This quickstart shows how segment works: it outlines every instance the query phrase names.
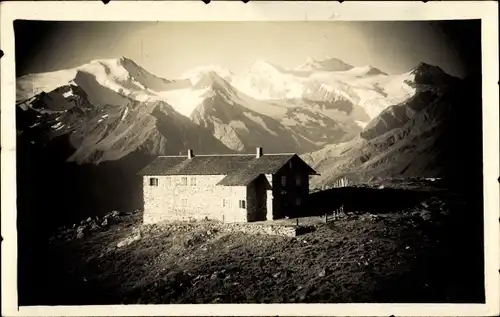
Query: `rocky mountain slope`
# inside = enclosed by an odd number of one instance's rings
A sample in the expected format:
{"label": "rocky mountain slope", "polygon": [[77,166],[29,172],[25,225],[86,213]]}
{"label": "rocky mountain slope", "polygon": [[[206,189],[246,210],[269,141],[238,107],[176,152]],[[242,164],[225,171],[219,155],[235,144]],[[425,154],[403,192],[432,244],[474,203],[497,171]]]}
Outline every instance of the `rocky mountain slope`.
{"label": "rocky mountain slope", "polygon": [[[272,152],[297,152],[301,153],[317,149],[319,144],[335,141],[346,135],[346,130],[341,127],[331,118],[303,107],[286,105],[270,105],[260,101],[263,107],[274,107],[279,108],[279,115],[273,114],[266,115],[264,110],[259,112],[259,101],[240,92],[214,71],[209,71],[201,73],[194,87],[198,89],[206,89],[206,97],[190,114],[191,120],[202,127],[209,129],[215,137],[231,149],[240,152],[252,152],[256,146],[261,146]],[[329,135],[324,135],[326,130],[330,131]]]}
{"label": "rocky mountain slope", "polygon": [[129,97],[125,97],[108,89],[105,93],[121,101],[123,105],[93,103],[91,98],[79,85],[69,84],[57,88],[49,93],[42,92],[29,100],[19,104],[17,108],[17,131],[31,142],[47,142],[58,137],[67,137],[70,146],[75,150],[67,159],[79,163],[100,163],[104,161],[112,161],[120,159],[133,152],[139,150],[149,155],[176,154],[190,147],[194,147],[200,152],[210,152],[215,150],[219,152],[230,153],[231,151],[204,129],[178,113],[169,105],[161,101],[152,101],[140,102]]}
{"label": "rocky mountain slope", "polygon": [[[98,135],[111,119],[126,113],[133,119],[137,111],[151,114],[159,103],[162,109],[168,108],[169,115],[178,118],[182,115],[196,124],[209,129],[212,135],[232,151],[245,151],[258,145],[265,145],[267,152],[293,152],[302,153],[318,150],[324,146],[349,140],[359,133],[364,126],[390,105],[409,98],[415,93],[411,84],[415,75],[411,73],[395,76],[390,76],[370,66],[354,67],[336,59],[329,59],[321,61],[311,60],[294,69],[287,69],[262,61],[257,61],[248,71],[237,75],[220,67],[214,66],[199,67],[188,71],[178,79],[162,79],[150,73],[128,58],[122,57],[117,59],[96,60],[76,68],[48,73],[22,76],[17,81],[17,100],[22,110],[28,111],[33,102],[37,102],[38,112],[55,107],[56,111],[68,110],[68,102],[73,102],[72,92],[63,87],[77,87],[86,94],[84,99],[98,110],[100,117],[89,123]],[[117,159],[127,154],[116,150],[114,142],[105,141],[93,146],[87,144],[98,142],[89,138],[77,154],[78,160],[92,161],[96,150],[111,153],[98,156],[97,161]],[[144,133],[150,132],[149,140],[154,138],[151,116],[140,117],[147,121],[135,120],[136,124],[149,126],[142,132],[136,144],[127,144],[129,149],[134,149],[148,138]],[[61,134],[70,133],[72,124],[64,121],[69,117],[63,115],[61,124],[54,128]],[[158,144],[144,146],[156,149],[153,154],[163,153],[166,146]],[[121,131],[126,130],[133,134],[134,126],[127,130],[123,124],[115,133],[125,138]],[[168,137],[172,142],[178,138],[174,135]],[[211,152],[219,151],[221,147],[214,147]],[[196,150],[203,150],[203,146],[197,145]],[[183,125],[190,125],[182,117]],[[178,151],[174,145],[171,151]]]}
{"label": "rocky mountain slope", "polygon": [[402,103],[387,108],[376,118],[355,138],[345,143],[330,146],[303,156],[322,174],[311,182],[314,187],[327,187],[340,178],[345,177],[352,183],[366,183],[376,179],[389,178],[427,177],[431,178],[442,177],[449,179],[461,179],[460,184],[465,185],[463,181],[468,173],[476,172],[480,166],[481,114],[481,78],[469,78],[462,80],[449,76],[436,67],[421,64],[413,72],[417,74],[415,85],[417,92],[415,96]]}

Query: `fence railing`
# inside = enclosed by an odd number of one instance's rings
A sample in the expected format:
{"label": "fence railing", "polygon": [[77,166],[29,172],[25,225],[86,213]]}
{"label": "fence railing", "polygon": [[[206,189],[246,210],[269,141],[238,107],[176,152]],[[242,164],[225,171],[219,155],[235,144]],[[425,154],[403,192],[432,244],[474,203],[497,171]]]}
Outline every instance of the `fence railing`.
{"label": "fence railing", "polygon": [[325,216],[325,221],[326,223],[340,219],[341,214],[345,213],[344,212],[344,205],[341,205],[340,207],[334,210],[330,213],[325,213],[324,218]]}

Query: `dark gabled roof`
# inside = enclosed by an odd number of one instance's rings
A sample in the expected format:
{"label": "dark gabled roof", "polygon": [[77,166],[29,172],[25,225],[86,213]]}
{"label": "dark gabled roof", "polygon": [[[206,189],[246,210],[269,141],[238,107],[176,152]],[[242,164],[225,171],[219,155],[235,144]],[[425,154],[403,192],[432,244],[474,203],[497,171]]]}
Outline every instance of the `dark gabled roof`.
{"label": "dark gabled roof", "polygon": [[[243,186],[247,185],[261,174],[272,174],[276,172],[291,159],[297,156],[291,152],[286,154],[265,154],[258,158],[253,154],[219,155],[199,155],[195,156],[190,159],[186,156],[161,156],[157,158],[138,174],[144,176],[163,175],[227,175],[217,184],[227,186]],[[310,174],[317,174],[310,166]]]}
{"label": "dark gabled roof", "polygon": [[266,177],[265,179],[264,173],[233,173],[235,174],[230,174],[225,177],[220,181],[216,184],[222,186],[246,186],[250,184],[252,182],[262,176],[265,180],[264,181],[266,185],[267,189],[272,189],[271,185],[267,179]]}
{"label": "dark gabled roof", "polygon": [[235,155],[196,155],[190,159],[186,156],[160,156],[138,173],[141,175],[224,175],[247,168],[250,164],[259,159],[258,167],[266,169],[267,171],[272,169],[281,162],[283,164],[295,154],[278,154],[264,155],[257,159],[255,155],[247,154],[237,154]]}
{"label": "dark gabled roof", "polygon": [[294,154],[287,155],[264,155],[257,159],[255,155],[253,160],[248,163],[248,165],[239,169],[232,171],[216,185],[231,186],[243,186],[247,185],[251,182],[261,174],[271,174],[276,172],[294,156]]}

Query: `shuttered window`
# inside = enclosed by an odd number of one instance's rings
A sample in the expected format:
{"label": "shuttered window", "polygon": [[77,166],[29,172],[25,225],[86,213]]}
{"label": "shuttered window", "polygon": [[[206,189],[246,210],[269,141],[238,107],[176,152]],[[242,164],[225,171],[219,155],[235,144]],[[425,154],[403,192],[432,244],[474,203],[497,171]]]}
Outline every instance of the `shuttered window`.
{"label": "shuttered window", "polygon": [[244,200],[239,200],[239,208],[244,209],[246,209],[246,201]]}
{"label": "shuttered window", "polygon": [[158,178],[153,178],[153,177],[149,179],[149,182],[150,186],[158,186]]}

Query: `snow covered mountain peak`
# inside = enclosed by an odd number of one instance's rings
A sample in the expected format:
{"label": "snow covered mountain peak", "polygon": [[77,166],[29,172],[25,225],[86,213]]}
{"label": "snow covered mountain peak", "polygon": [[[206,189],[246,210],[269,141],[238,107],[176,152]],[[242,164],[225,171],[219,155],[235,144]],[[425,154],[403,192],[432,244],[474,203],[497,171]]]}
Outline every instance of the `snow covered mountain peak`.
{"label": "snow covered mountain peak", "polygon": [[110,68],[109,69],[110,73],[120,72],[119,68],[120,69],[124,69],[130,72],[135,72],[137,68],[142,69],[142,67],[138,65],[131,59],[125,56],[121,56],[116,58],[109,58],[97,59],[91,60],[89,63],[76,67],[80,69],[84,68],[89,65],[104,65]]}
{"label": "snow covered mountain peak", "polygon": [[122,63],[131,63],[135,64],[135,62],[131,59],[126,56],[121,56],[120,58],[119,56],[119,61]]}
{"label": "snow covered mountain peak", "polygon": [[218,65],[204,65],[206,66],[201,66],[193,68],[181,74],[180,78],[184,79],[188,79],[196,82],[198,77],[206,76],[206,74],[213,73],[222,78],[230,82],[234,74],[230,70],[222,67]]}
{"label": "snow covered mountain peak", "polygon": [[[224,78],[215,70],[209,70],[197,73],[190,78],[191,83],[193,88],[198,89],[207,89],[207,88],[219,90],[224,90],[231,89],[229,82]],[[230,80],[232,78],[226,77]]]}
{"label": "snow covered mountain peak", "polygon": [[386,75],[388,74],[375,67],[371,65],[367,65],[365,66],[359,67],[355,67],[352,69],[356,68],[359,69],[364,76],[381,75]]}
{"label": "snow covered mountain peak", "polygon": [[448,74],[442,69],[438,66],[437,66],[422,62],[421,62],[410,70],[407,74],[414,77],[414,83],[422,85],[444,85],[446,86],[455,83],[458,78],[455,77]]}
{"label": "snow covered mountain peak", "polygon": [[231,99],[236,95],[235,90],[231,84],[233,74],[227,70],[216,66],[208,66],[206,67],[199,67],[186,72],[182,76],[183,80],[189,81],[189,87],[185,87],[161,93],[161,97],[165,99],[168,103],[172,105],[175,110],[186,117],[190,117],[196,108],[208,100],[221,96],[229,101],[227,103],[232,103]]}
{"label": "snow covered mountain peak", "polygon": [[259,59],[253,63],[249,70],[250,73],[264,73],[281,74],[285,72],[286,71],[282,68],[267,61],[262,59]]}
{"label": "snow covered mountain peak", "polygon": [[356,66],[344,71],[342,71],[332,72],[337,76],[339,76],[347,79],[348,78],[358,77],[359,78],[370,78],[374,76],[380,76],[378,75],[387,76],[388,74],[373,66],[369,65],[364,65],[366,66]]}
{"label": "snow covered mountain peak", "polygon": [[411,72],[415,72],[420,71],[420,72],[425,71],[429,71],[434,69],[437,70],[441,70],[440,67],[429,64],[424,62],[421,62],[416,65],[416,66],[412,68]]}
{"label": "snow covered mountain peak", "polygon": [[311,57],[308,57],[304,64],[298,66],[293,70],[300,71],[346,71],[354,67],[348,64],[341,60],[337,58],[330,58],[330,57],[320,60],[315,59]]}
{"label": "snow covered mountain peak", "polygon": [[134,62],[132,59],[122,56],[122,57],[106,59],[97,59],[77,67],[48,73],[31,74],[23,76],[17,79],[16,97],[17,101],[26,100],[41,92],[49,92],[72,81],[83,87],[90,89],[100,89],[96,84],[126,96],[134,96],[138,99],[142,100],[155,93],[172,89],[172,81],[155,76]]}
{"label": "snow covered mountain peak", "polygon": [[115,64],[116,65],[125,65],[129,63],[135,64],[135,62],[133,62],[133,60],[125,56],[118,56],[120,57],[112,58],[105,58],[95,59],[90,61],[90,64],[95,63],[102,63],[111,65]]}
{"label": "snow covered mountain peak", "polygon": [[124,57],[108,59],[99,59],[93,60],[89,63],[76,68],[77,70],[84,71],[95,75],[99,75],[107,77],[111,77],[115,79],[122,80],[129,80],[132,76],[132,74],[138,72],[137,68],[139,67],[129,60]]}
{"label": "snow covered mountain peak", "polygon": [[413,75],[420,76],[424,76],[441,77],[446,76],[444,77],[449,77],[449,75],[444,72],[445,71],[438,66],[437,66],[422,62],[421,62],[411,69],[409,73]]}
{"label": "snow covered mountain peak", "polygon": [[312,57],[307,57],[305,63],[306,64],[312,64],[316,62],[316,60]]}

